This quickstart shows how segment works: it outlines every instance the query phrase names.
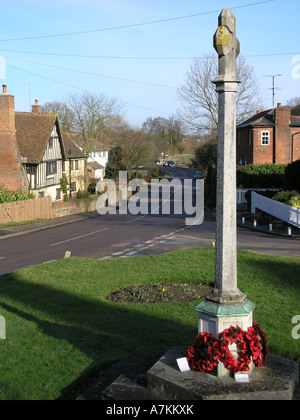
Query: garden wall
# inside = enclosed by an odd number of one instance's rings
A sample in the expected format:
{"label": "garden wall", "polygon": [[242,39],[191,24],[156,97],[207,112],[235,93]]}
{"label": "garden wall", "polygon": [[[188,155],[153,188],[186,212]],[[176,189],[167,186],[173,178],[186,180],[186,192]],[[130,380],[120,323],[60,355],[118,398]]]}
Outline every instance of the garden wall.
{"label": "garden wall", "polygon": [[[97,194],[96,196],[92,196],[86,199],[73,199],[67,202],[59,201],[61,202],[52,202],[51,197],[40,198],[32,200],[20,201],[17,202],[0,204],[0,224],[6,224],[12,222],[18,223],[23,222],[40,219],[49,219],[58,218],[71,215],[97,211],[96,204],[99,197]],[[111,205],[114,201],[117,207],[119,202],[119,195],[112,194],[110,203]],[[132,194],[128,193],[128,199]]]}
{"label": "garden wall", "polygon": [[86,199],[73,200],[66,202],[52,202],[52,206],[54,214],[54,218],[58,218],[70,215],[88,212],[96,211],[96,203],[99,196],[94,196]]}
{"label": "garden wall", "polygon": [[51,197],[45,197],[32,200],[28,200],[15,202],[7,203],[0,204],[0,223],[4,224],[12,222],[18,223],[28,221],[40,219],[52,219],[54,215],[53,213]]}

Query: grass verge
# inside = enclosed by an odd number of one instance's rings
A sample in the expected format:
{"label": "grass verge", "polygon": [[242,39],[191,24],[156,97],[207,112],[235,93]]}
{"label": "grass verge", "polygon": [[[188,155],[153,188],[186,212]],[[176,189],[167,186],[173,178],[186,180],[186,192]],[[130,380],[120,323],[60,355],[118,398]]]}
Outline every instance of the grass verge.
{"label": "grass verge", "polygon": [[[75,387],[83,385],[86,380],[100,372],[102,368],[121,359],[132,357],[151,351],[163,351],[175,346],[192,344],[197,332],[197,315],[195,308],[199,301],[159,304],[117,304],[104,299],[109,293],[123,287],[173,282],[210,284],[214,278],[214,249],[184,249],[168,254],[155,256],[99,261],[87,259],[72,258],[41,266],[31,267],[0,277],[0,315],[5,317],[7,328],[7,339],[0,342],[0,400],[51,400],[67,396]],[[268,256],[245,252],[238,252],[239,287],[255,304],[254,318],[266,332],[271,352],[300,362],[299,340],[292,339],[292,318],[300,313],[300,259]]]}
{"label": "grass verge", "polygon": [[8,228],[10,227],[21,226],[25,225],[34,224],[45,220],[47,219],[36,219],[34,220],[27,221],[21,222],[16,222],[0,223],[0,229]]}

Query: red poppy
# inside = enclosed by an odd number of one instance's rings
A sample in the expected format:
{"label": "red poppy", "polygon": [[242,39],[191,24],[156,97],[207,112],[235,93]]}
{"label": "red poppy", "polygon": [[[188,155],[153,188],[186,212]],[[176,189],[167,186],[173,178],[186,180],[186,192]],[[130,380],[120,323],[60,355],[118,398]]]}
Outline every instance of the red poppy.
{"label": "red poppy", "polygon": [[246,336],[249,341],[254,340],[257,335],[255,329],[253,327],[249,327],[246,333]]}

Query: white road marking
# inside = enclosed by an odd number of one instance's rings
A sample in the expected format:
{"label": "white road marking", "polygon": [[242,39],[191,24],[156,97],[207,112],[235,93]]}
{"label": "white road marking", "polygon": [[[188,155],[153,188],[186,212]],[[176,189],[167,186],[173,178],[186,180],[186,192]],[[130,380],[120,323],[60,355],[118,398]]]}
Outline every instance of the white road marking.
{"label": "white road marking", "polygon": [[104,229],[103,229],[96,231],[83,235],[79,236],[69,239],[52,244],[49,246],[56,246],[62,244],[79,239],[89,236],[105,231],[109,229],[110,228],[106,228]]}
{"label": "white road marking", "polygon": [[149,215],[147,214],[143,216],[141,216],[139,217],[129,221],[125,222],[125,224],[129,224],[144,218]]}
{"label": "white road marking", "polygon": [[180,234],[176,236],[190,239],[198,240],[199,242],[199,238],[194,237],[185,235],[180,235]]}

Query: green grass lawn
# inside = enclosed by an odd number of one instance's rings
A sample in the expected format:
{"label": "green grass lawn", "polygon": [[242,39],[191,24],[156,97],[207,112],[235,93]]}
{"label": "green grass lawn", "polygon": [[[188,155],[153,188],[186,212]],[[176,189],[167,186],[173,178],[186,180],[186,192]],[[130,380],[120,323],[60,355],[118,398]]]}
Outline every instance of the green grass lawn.
{"label": "green grass lawn", "polygon": [[[0,400],[17,399],[54,399],[68,396],[75,386],[79,386],[92,376],[100,372],[102,368],[119,360],[152,351],[164,351],[174,346],[191,345],[197,333],[197,315],[195,308],[199,301],[184,303],[154,304],[120,304],[109,302],[105,298],[110,292],[127,286],[168,282],[191,282],[210,283],[214,281],[214,249],[185,249],[164,255],[100,261],[72,258],[41,266],[28,268],[0,277],[0,315],[5,317],[7,325],[7,339],[0,342]],[[292,339],[292,317],[300,314],[300,259],[266,256],[245,252],[238,252],[239,287],[256,305],[254,319],[266,331],[270,352],[300,361],[299,341]]]}

